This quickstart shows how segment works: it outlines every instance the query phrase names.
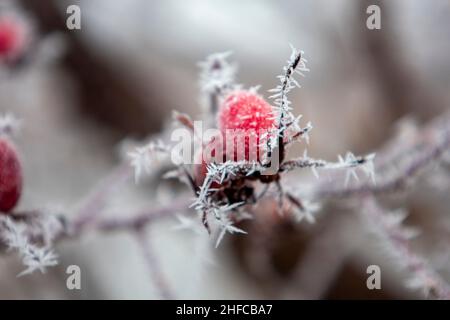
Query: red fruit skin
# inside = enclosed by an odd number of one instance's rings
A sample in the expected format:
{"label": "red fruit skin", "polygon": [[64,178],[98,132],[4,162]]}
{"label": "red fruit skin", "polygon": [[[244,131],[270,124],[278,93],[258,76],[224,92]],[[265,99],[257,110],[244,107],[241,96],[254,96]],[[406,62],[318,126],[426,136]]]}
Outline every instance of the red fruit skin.
{"label": "red fruit skin", "polygon": [[[216,159],[222,156],[215,157],[215,152],[208,154],[210,150],[203,150],[195,155],[196,164],[194,166],[194,179],[198,187],[202,185],[208,171],[206,166],[214,160],[218,163],[229,160],[233,161],[246,160],[255,160],[259,161],[261,151],[259,146],[261,142],[261,135],[274,127],[275,121],[272,107],[261,97],[253,92],[240,90],[230,93],[221,104],[218,115],[218,126],[222,135],[222,139],[213,138],[207,145],[206,148],[212,148],[213,142],[217,143],[216,149],[222,149],[223,159]],[[227,134],[231,134],[229,130],[241,130],[243,135],[236,134],[233,140],[234,148],[228,148]],[[242,143],[243,140],[245,144],[244,147],[245,155],[238,155],[238,143]],[[214,182],[210,187],[217,188],[221,186]],[[252,138],[249,137],[253,132],[256,136]],[[230,141],[234,137],[228,136]],[[256,151],[256,155],[250,153]]]}
{"label": "red fruit skin", "polygon": [[219,128],[223,133],[226,129],[263,130],[270,129],[274,123],[272,108],[263,98],[255,93],[248,91],[234,91],[227,96],[223,102],[220,109],[218,122]]}
{"label": "red fruit skin", "polygon": [[[250,157],[250,153],[252,150],[257,152],[256,159],[251,159],[259,161],[260,159],[261,148],[259,147],[261,143],[261,135],[267,132],[275,126],[275,118],[273,113],[272,106],[256,93],[248,91],[234,91],[225,98],[219,110],[218,119],[218,125],[226,143],[227,130],[243,130],[248,133],[253,133],[257,136],[252,139],[245,137],[245,156],[237,157],[237,137],[234,141],[234,152],[233,159],[229,159],[234,161],[241,160],[245,160],[249,161]],[[252,142],[252,148],[249,147]]]}
{"label": "red fruit skin", "polygon": [[18,59],[22,55],[25,50],[26,42],[26,31],[25,27],[21,21],[12,17],[4,16],[0,18],[0,60],[14,60]]}
{"label": "red fruit skin", "polygon": [[22,168],[16,151],[13,145],[5,139],[0,138],[0,213],[8,213],[15,207],[21,195],[22,185]]}

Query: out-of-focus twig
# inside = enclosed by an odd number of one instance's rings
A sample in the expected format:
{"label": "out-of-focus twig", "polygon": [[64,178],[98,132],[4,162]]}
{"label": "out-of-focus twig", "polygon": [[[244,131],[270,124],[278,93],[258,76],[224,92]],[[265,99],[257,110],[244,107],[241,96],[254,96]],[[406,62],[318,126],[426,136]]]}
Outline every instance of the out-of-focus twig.
{"label": "out-of-focus twig", "polygon": [[372,196],[368,196],[363,198],[361,202],[362,206],[361,212],[367,217],[370,226],[375,228],[378,234],[386,240],[389,250],[399,258],[397,261],[411,273],[411,278],[409,282],[410,286],[417,289],[422,289],[426,295],[433,295],[440,299],[450,299],[450,286],[430,265],[427,260],[412,251],[409,242],[408,232],[405,232],[399,222],[395,223],[390,222],[387,214],[376,202]]}
{"label": "out-of-focus twig", "polygon": [[181,199],[159,208],[144,210],[137,214],[129,215],[123,218],[105,218],[96,222],[92,226],[92,231],[110,232],[115,231],[129,231],[138,228],[142,228],[155,221],[167,217],[172,217],[176,214],[188,211],[190,202],[189,199],[185,199],[181,198]]}
{"label": "out-of-focus twig", "polygon": [[147,234],[144,228],[140,228],[135,230],[135,236],[147,265],[154,284],[155,284],[159,291],[161,298],[166,299],[173,299],[174,296],[168,285],[166,278],[161,270],[157,256],[154,252],[151,241],[148,241],[146,236]]}
{"label": "out-of-focus twig", "polygon": [[348,221],[344,220],[339,216],[333,216],[331,221],[312,237],[304,251],[301,262],[289,279],[289,284],[285,286],[283,294],[296,293],[300,288],[302,294],[309,299],[319,299],[323,298],[327,291],[336,279],[346,260],[352,252],[353,248],[349,246],[345,246],[341,243],[344,224],[348,225]]}
{"label": "out-of-focus twig", "polygon": [[419,134],[416,142],[409,148],[393,158],[389,156],[389,152],[396,150],[388,150],[377,154],[377,159],[381,159],[381,162],[375,162],[377,175],[376,185],[369,181],[364,181],[352,186],[344,186],[339,184],[339,180],[333,180],[337,183],[323,182],[319,182],[311,191],[310,197],[318,199],[329,198],[336,198],[340,199],[357,196],[365,194],[384,194],[404,189],[409,181],[414,178],[428,166],[438,160],[450,149],[450,114],[444,114],[423,129]]}
{"label": "out-of-focus twig", "polygon": [[111,194],[112,190],[116,188],[132,176],[133,173],[130,167],[127,163],[123,163],[118,166],[104,179],[98,184],[98,186],[91,191],[81,208],[77,210],[76,216],[72,222],[72,233],[78,234],[84,227],[92,222],[99,215],[102,208],[107,197]]}

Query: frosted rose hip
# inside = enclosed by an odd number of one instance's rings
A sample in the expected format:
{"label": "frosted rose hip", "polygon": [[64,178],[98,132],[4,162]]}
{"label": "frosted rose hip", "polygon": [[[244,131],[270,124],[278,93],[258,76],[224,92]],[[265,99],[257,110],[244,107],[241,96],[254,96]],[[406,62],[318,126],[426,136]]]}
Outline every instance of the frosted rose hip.
{"label": "frosted rose hip", "polygon": [[[240,90],[229,93],[221,104],[218,115],[218,127],[222,135],[222,139],[214,138],[205,146],[210,149],[213,145],[213,141],[217,142],[216,148],[223,151],[221,156],[215,156],[215,152],[209,154],[208,150],[200,152],[196,154],[196,162],[201,164],[194,165],[194,177],[197,185],[202,185],[207,173],[207,165],[214,159],[216,163],[221,163],[227,160],[237,161],[240,160],[260,160],[261,152],[261,135],[273,128],[275,122],[271,106],[261,97],[256,93],[249,91]],[[244,154],[238,154],[239,148],[243,142]],[[234,141],[234,147],[229,146],[229,141]],[[213,188],[220,187],[215,183],[213,183]]]}
{"label": "frosted rose hip", "polygon": [[20,56],[24,54],[25,49],[27,42],[27,31],[25,26],[22,21],[16,18],[9,16],[0,16],[0,62],[3,60],[8,61],[12,61],[17,60]]}
{"label": "frosted rose hip", "polygon": [[[239,137],[238,129],[245,135],[242,141],[245,141],[245,153],[244,157],[237,157],[237,144],[238,138],[234,139],[234,149],[233,160],[260,160],[261,152],[260,146],[262,138],[261,136],[274,127],[275,121],[271,105],[266,102],[263,98],[254,92],[241,90],[230,93],[224,100],[220,108],[218,118],[218,126],[224,137],[225,145],[227,140],[226,136],[233,132]],[[256,159],[249,156],[257,151]],[[229,136],[229,141],[233,138]],[[230,151],[227,148],[227,153]]]}
{"label": "frosted rose hip", "polygon": [[219,128],[222,132],[227,129],[259,130],[260,129],[265,130],[269,129],[273,126],[274,122],[273,114],[271,105],[266,102],[262,97],[255,93],[250,91],[236,91],[229,94],[222,103],[219,114]]}
{"label": "frosted rose hip", "polygon": [[13,209],[17,203],[20,197],[22,188],[22,171],[20,161],[16,151],[10,142],[0,137],[0,212],[6,213]]}

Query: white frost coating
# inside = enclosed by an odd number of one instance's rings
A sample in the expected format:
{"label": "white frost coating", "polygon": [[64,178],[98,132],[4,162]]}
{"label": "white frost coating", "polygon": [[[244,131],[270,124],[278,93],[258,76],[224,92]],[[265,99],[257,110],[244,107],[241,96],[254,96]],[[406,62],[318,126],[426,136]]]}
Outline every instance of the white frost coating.
{"label": "white frost coating", "polygon": [[[51,267],[58,264],[57,256],[51,248],[49,243],[41,247],[31,243],[29,239],[30,235],[30,231],[21,224],[14,222],[11,218],[4,216],[0,216],[0,242],[6,245],[7,249],[11,251],[16,251],[19,253],[26,268],[25,270],[21,272],[18,276],[30,274],[37,270],[45,273],[47,267]],[[41,233],[50,232],[51,228],[48,226],[41,226],[42,228]],[[54,237],[50,234],[47,235],[47,240]]]}

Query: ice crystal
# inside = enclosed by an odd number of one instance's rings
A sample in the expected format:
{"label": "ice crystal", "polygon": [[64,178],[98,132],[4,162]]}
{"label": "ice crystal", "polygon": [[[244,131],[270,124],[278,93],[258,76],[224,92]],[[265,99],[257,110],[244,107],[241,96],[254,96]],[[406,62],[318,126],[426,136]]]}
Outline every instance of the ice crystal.
{"label": "ice crystal", "polygon": [[170,151],[160,140],[155,142],[151,142],[147,145],[143,147],[138,147],[133,151],[128,153],[128,155],[131,159],[131,165],[134,169],[135,182],[138,183],[143,173],[149,174],[150,173],[153,162],[159,160],[161,155],[166,154]]}
{"label": "ice crystal", "polygon": [[[42,246],[34,245],[30,240],[30,231],[24,225],[15,222],[9,217],[0,216],[0,241],[5,244],[9,251],[16,251],[21,255],[23,263],[27,268],[17,276],[21,276],[32,273],[37,270],[38,270],[44,273],[48,267],[54,266],[58,264],[57,255],[54,253],[49,244]],[[47,240],[53,238],[50,235]]]}
{"label": "ice crystal", "polygon": [[8,114],[0,115],[0,135],[2,134],[11,135],[16,133],[20,130],[21,124],[21,120],[20,120],[13,115],[14,114],[6,113]]}
{"label": "ice crystal", "polygon": [[304,77],[304,73],[310,71],[306,66],[306,61],[303,57],[303,52],[298,50],[291,46],[292,50],[291,56],[283,70],[283,74],[278,76],[280,83],[278,86],[268,91],[272,93],[270,98],[274,99],[274,113],[277,118],[275,133],[271,135],[269,142],[269,148],[272,150],[279,145],[281,139],[282,144],[288,130],[294,132],[294,136],[296,135],[306,137],[308,140],[308,132],[312,129],[312,125],[310,123],[304,128],[300,127],[299,122],[302,116],[295,116],[292,112],[291,102],[288,98],[288,93],[295,87],[301,87],[297,80],[295,79],[294,74],[298,74]]}
{"label": "ice crystal", "polygon": [[208,56],[205,61],[198,63],[201,69],[200,78],[200,83],[202,90],[207,93],[216,93],[228,89],[232,88],[235,80],[236,70],[236,66],[228,62],[227,59],[232,53],[230,51],[226,52],[220,53],[215,53]]}

